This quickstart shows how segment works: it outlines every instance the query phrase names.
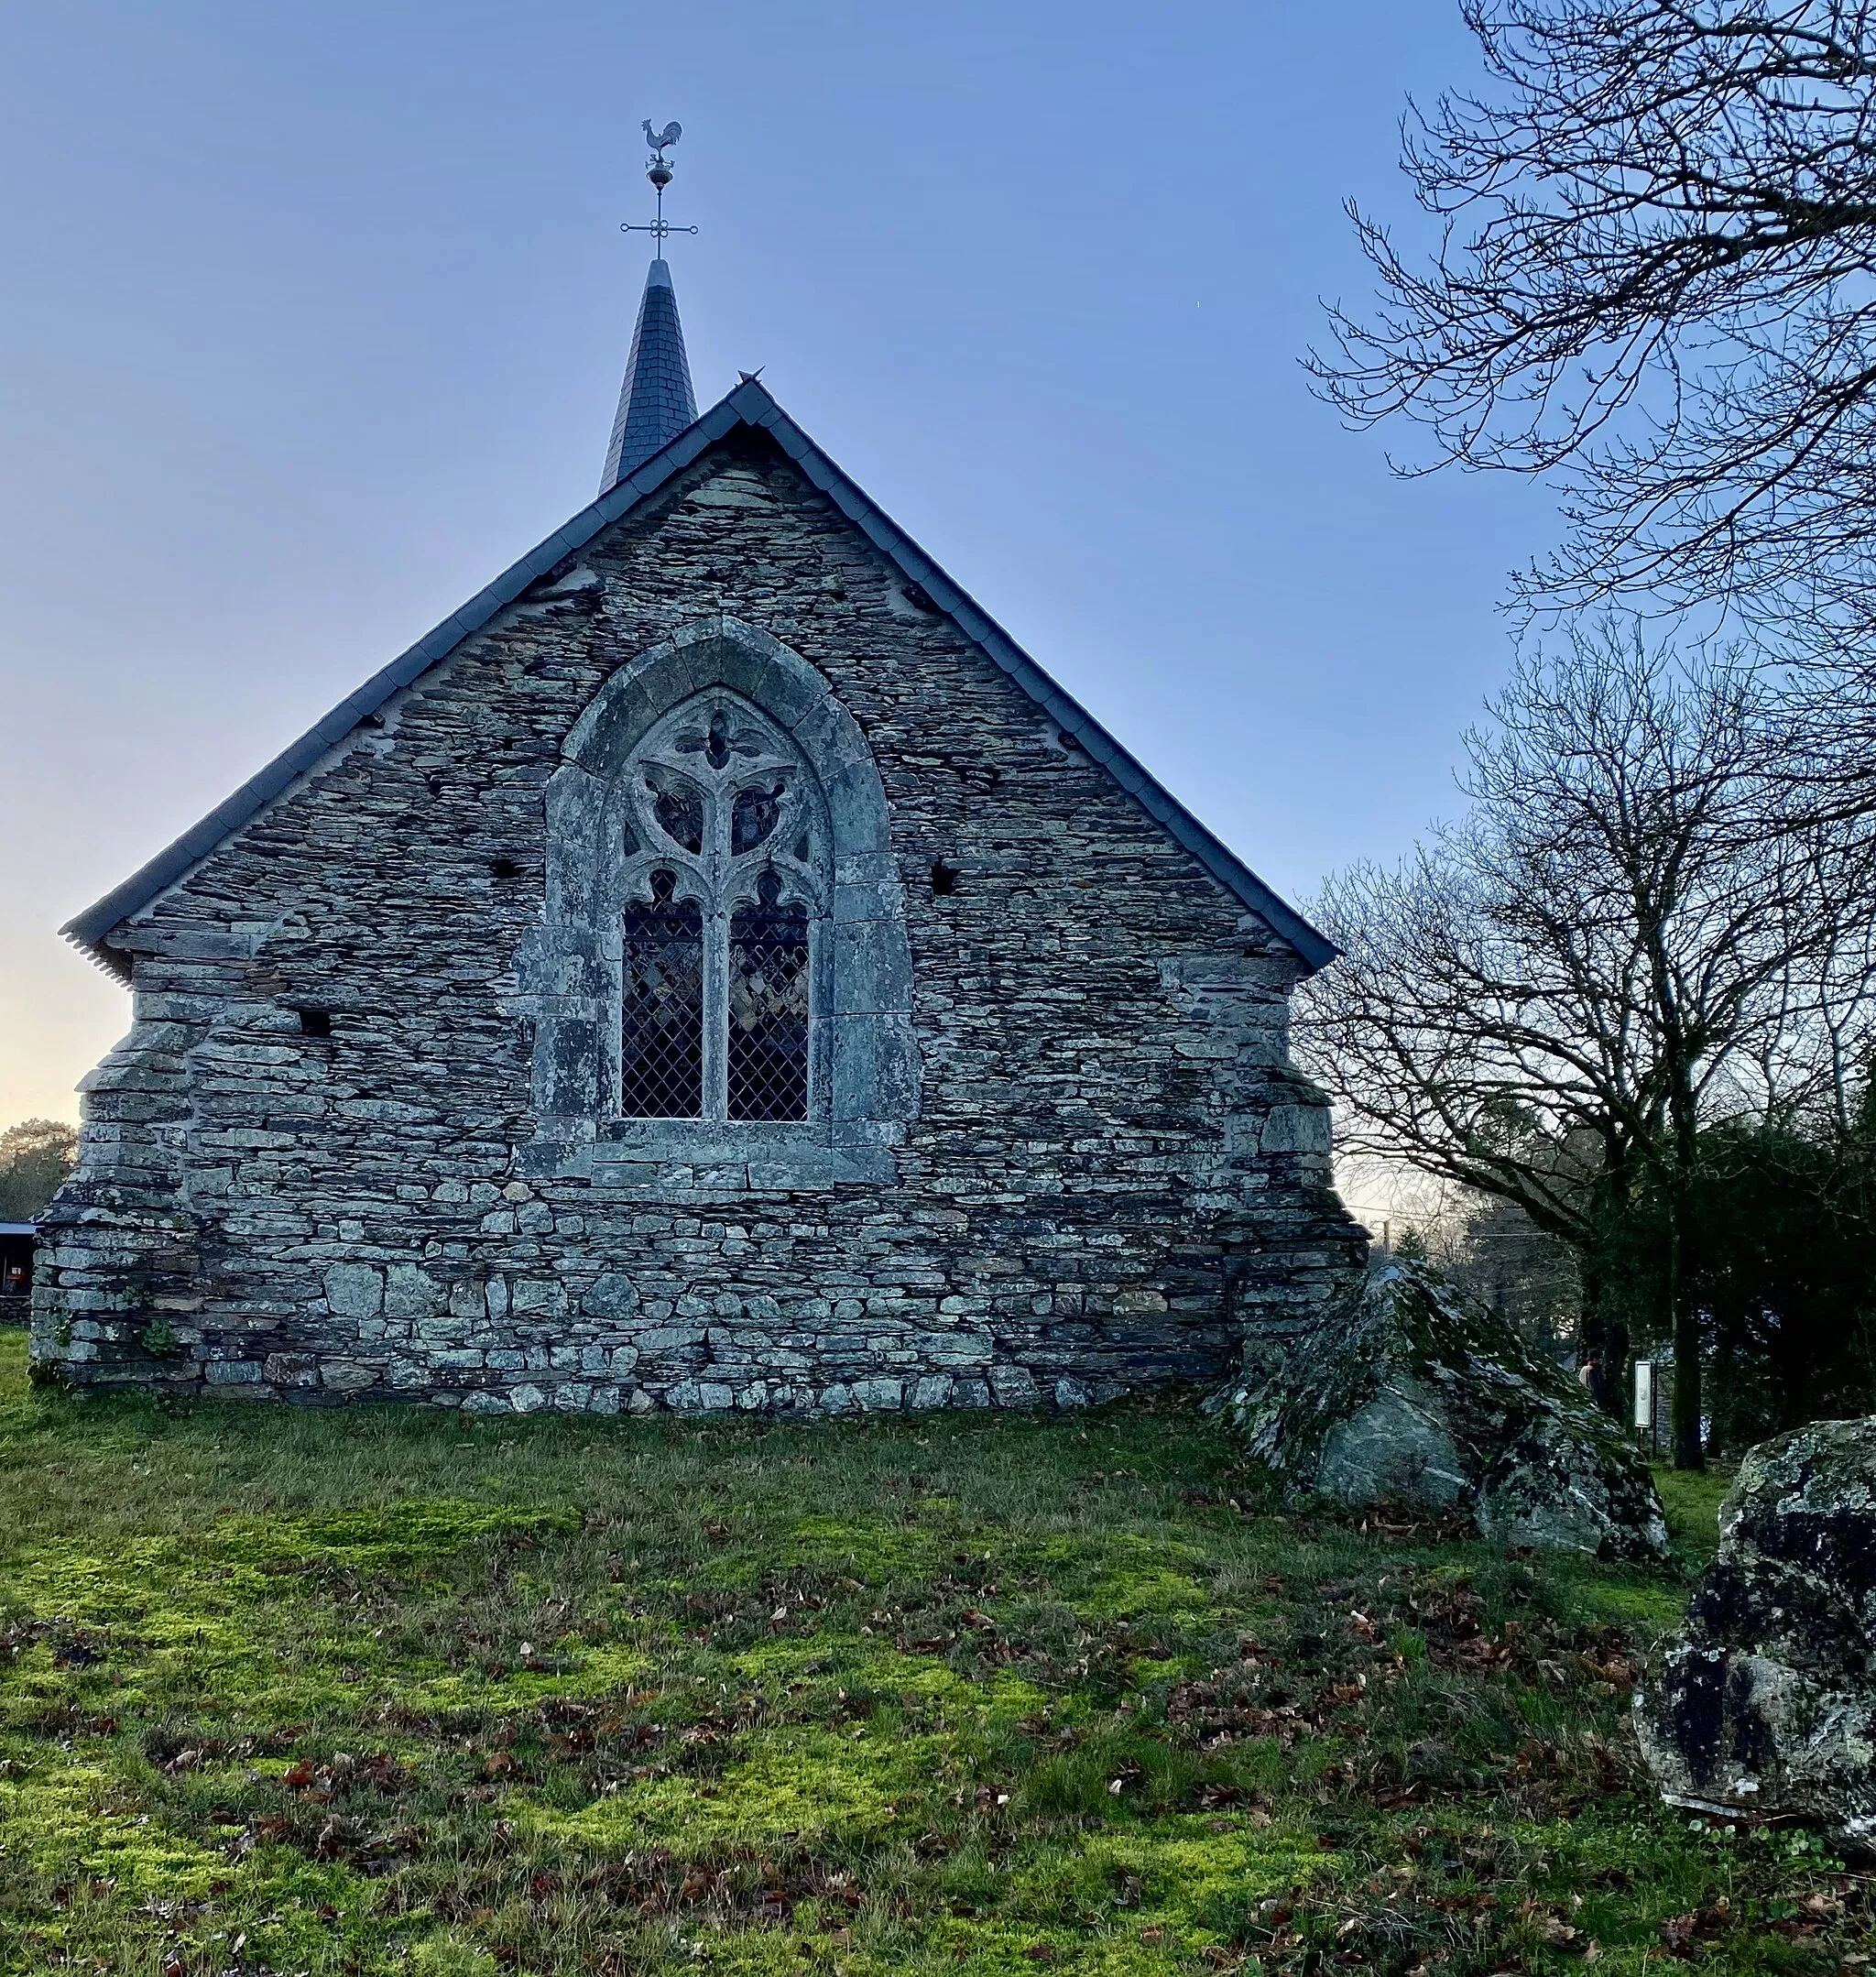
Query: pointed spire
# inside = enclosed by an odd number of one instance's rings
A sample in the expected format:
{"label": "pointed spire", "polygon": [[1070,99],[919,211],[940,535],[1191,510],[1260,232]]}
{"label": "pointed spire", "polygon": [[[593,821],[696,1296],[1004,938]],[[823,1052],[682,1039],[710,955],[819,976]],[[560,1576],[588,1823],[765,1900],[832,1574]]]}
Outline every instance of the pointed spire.
{"label": "pointed spire", "polygon": [[662,257],[651,261],[640,306],[599,493],[604,495],[693,421],[698,415],[669,266]]}

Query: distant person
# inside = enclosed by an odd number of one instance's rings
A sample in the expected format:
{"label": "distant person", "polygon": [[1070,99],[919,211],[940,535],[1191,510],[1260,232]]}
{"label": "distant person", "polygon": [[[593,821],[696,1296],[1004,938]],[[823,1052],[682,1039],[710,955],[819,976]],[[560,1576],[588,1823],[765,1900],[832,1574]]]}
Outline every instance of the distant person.
{"label": "distant person", "polygon": [[1601,1378],[1601,1364],[1599,1355],[1593,1351],[1585,1355],[1578,1364],[1576,1377],[1579,1383],[1593,1399]]}
{"label": "distant person", "polygon": [[1577,1371],[1577,1378],[1601,1412],[1614,1413],[1615,1396],[1606,1364],[1600,1353],[1592,1351],[1584,1359]]}

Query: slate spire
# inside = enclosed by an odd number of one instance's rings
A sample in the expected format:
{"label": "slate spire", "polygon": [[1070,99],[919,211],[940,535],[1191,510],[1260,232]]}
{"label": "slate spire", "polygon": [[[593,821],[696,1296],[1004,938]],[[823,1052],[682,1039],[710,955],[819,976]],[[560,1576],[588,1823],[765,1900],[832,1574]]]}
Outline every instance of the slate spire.
{"label": "slate spire", "polygon": [[669,265],[661,257],[650,262],[630,350],[599,493],[603,495],[696,420],[697,410]]}

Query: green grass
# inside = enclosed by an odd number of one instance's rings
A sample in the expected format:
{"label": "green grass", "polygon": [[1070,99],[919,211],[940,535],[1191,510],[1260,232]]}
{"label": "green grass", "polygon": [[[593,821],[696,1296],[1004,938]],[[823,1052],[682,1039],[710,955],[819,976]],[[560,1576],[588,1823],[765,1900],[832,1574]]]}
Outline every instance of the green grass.
{"label": "green grass", "polygon": [[1077,1972],[1138,1977],[1233,1968],[1313,1977],[1336,1966],[1405,1977],[1656,1968],[1676,1956],[1715,1970],[1827,1973],[1871,1939],[1864,1884],[1791,1832],[1718,1833],[1660,1808],[1639,1772],[1625,1714],[1637,1655],[1676,1618],[1686,1587],[1670,1577],[1515,1556],[1405,1522],[1275,1514],[1220,1431],[1172,1400],[1068,1418],[911,1417],[802,1426],[534,1418],[480,1423],[415,1410],[303,1411],[75,1399],[27,1386],[19,1340],[0,1339],[0,1970],[163,1977],[347,1972],[474,1977],[503,1972]]}
{"label": "green grass", "polygon": [[1718,1542],[1718,1513],[1737,1472],[1737,1464],[1722,1463],[1700,1471],[1678,1471],[1666,1464],[1656,1465],[1652,1471],[1666,1514],[1672,1541],[1693,1559],[1703,1561],[1717,1549]]}

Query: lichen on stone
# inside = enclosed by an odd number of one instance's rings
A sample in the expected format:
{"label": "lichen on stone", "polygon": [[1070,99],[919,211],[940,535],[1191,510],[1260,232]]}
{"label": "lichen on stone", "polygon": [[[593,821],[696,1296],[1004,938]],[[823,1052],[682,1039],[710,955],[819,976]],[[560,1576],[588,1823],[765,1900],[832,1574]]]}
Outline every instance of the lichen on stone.
{"label": "lichen on stone", "polygon": [[1532,1349],[1511,1326],[1468,1300],[1422,1265],[1391,1261],[1379,1266],[1262,1382],[1241,1382],[1219,1397],[1249,1449],[1288,1491],[1354,1505],[1398,1502],[1424,1509],[1469,1511],[1482,1535],[1498,1542],[1616,1557],[1660,1557],[1667,1549],[1666,1526],[1652,1480],[1617,1428],[1561,1367]]}
{"label": "lichen on stone", "polygon": [[1817,1819],[1844,1845],[1876,1852],[1876,1415],[1866,1419],[1815,1423],[1751,1449],[1720,1512],[1721,1544],[1690,1601],[1685,1626],[1636,1699],[1636,1722],[1642,1747],[1669,1802],[1711,1810],[1794,1814]]}

